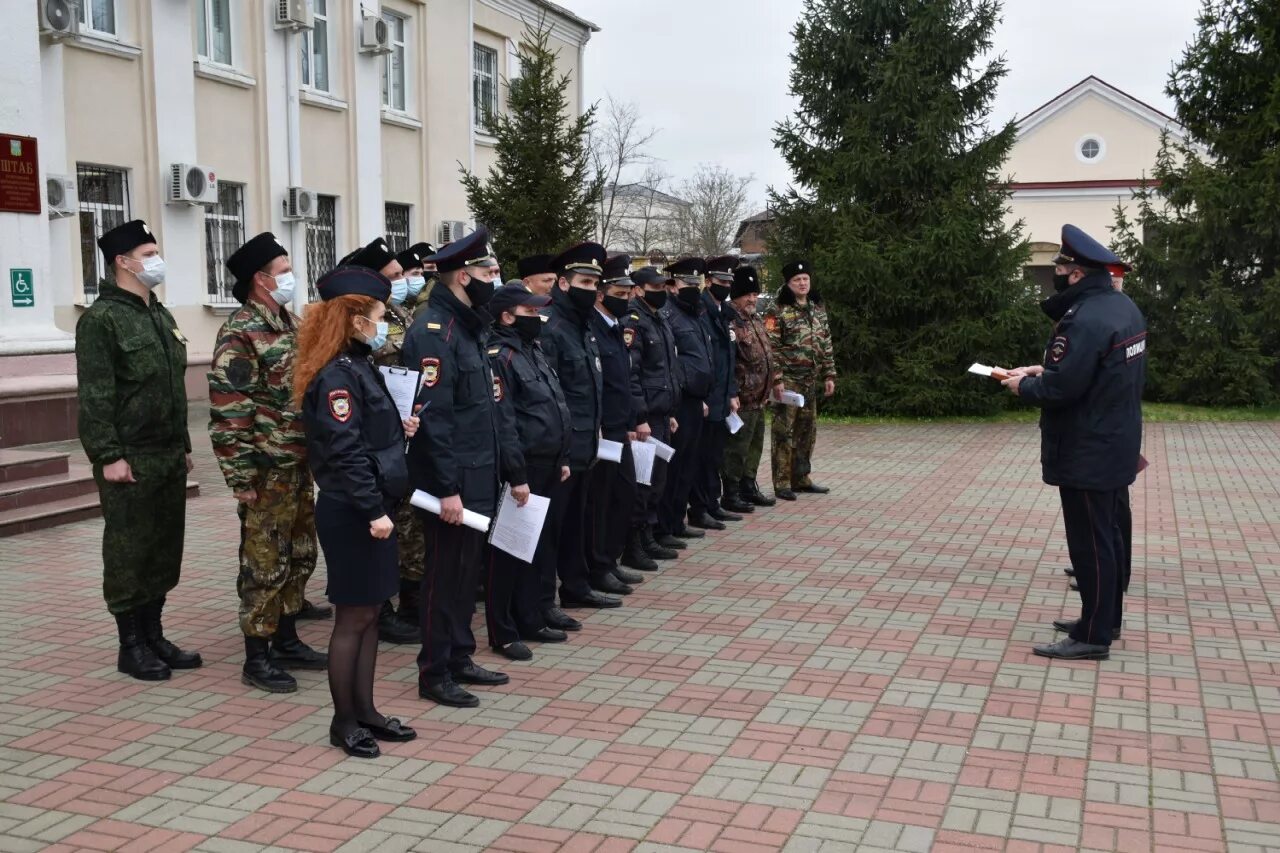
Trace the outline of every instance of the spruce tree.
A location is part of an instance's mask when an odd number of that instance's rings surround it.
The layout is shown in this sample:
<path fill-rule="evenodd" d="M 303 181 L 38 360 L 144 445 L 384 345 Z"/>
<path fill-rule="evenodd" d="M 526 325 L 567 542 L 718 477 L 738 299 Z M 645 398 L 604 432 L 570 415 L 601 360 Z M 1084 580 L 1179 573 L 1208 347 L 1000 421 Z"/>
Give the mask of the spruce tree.
<path fill-rule="evenodd" d="M 840 378 L 835 410 L 850 413 L 896 413 L 921 416 L 989 412 L 1007 404 L 998 387 L 964 376 L 972 360 L 1008 365 L 1036 359 L 1048 328 L 1022 270 L 1026 254 L 1019 226 L 1007 227 L 1004 220 L 1008 197 L 1000 170 L 1016 135 L 1012 122 L 993 132 L 985 121 L 1005 67 L 1002 59 L 983 60 L 1001 9 L 997 0 L 807 0 L 795 29 L 790 87 L 799 104 L 796 114 L 775 127 L 775 145 L 791 167 L 794 185 L 771 193 L 777 212 L 778 250 L 771 252 L 774 268 L 794 257 L 808 258 L 831 319 Z"/>
<path fill-rule="evenodd" d="M 473 217 L 488 228 L 503 267 L 513 269 L 518 258 L 533 254 L 554 253 L 572 243 L 590 239 L 595 227 L 595 214 L 604 180 L 589 164 L 588 136 L 595 112 L 594 105 L 573 118 L 566 95 L 571 79 L 555 71 L 556 52 L 549 47 L 550 26 L 544 19 L 526 29 L 520 53 L 521 75 L 509 81 L 506 108 L 500 115 L 482 117 L 496 140 L 496 160 L 484 180 L 464 168 L 462 180 Z"/>
<path fill-rule="evenodd" d="M 1210 405 L 1252 405 L 1270 403 L 1280 396 L 1280 93 L 1280 5 L 1273 0 L 1203 0 L 1196 36 L 1170 74 L 1165 91 L 1174 100 L 1176 118 L 1186 130 L 1186 139 L 1165 134 L 1149 184 L 1137 196 L 1137 209 L 1132 221 L 1118 205 L 1115 249 L 1136 267 L 1126 279 L 1126 289 L 1148 317 L 1148 395 L 1151 399 Z"/>

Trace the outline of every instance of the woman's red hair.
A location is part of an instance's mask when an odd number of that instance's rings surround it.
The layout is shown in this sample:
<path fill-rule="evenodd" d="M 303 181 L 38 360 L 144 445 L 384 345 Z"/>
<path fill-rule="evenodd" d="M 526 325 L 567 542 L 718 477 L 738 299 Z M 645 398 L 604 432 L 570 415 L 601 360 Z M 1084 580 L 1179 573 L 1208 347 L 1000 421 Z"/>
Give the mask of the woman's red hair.
<path fill-rule="evenodd" d="M 367 315 L 378 302 L 374 298 L 360 295 L 343 295 L 324 302 L 313 303 L 307 307 L 298 337 L 298 349 L 293 372 L 293 394 L 295 402 L 299 407 L 307 389 L 317 373 L 334 358 L 346 349 L 354 331 L 353 317 Z"/>

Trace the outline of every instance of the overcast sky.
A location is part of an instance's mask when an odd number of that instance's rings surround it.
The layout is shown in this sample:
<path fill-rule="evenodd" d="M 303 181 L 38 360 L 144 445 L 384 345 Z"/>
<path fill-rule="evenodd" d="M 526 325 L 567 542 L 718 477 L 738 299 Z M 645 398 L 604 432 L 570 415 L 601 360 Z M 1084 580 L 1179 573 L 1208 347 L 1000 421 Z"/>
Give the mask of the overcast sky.
<path fill-rule="evenodd" d="M 788 89 L 792 28 L 802 9 L 803 0 L 558 0 L 563 5 L 601 27 L 586 49 L 585 87 L 588 102 L 610 96 L 637 104 L 649 125 L 662 129 L 651 148 L 668 172 L 680 179 L 691 174 L 700 162 L 718 162 L 737 174 L 753 174 L 752 207 L 763 207 L 766 185 L 786 185 L 788 168 L 772 147 L 772 127 L 794 108 Z M 1168 113 L 1173 108 L 1162 90 L 1170 68 L 1194 34 L 1200 0 L 1076 0 L 1068 4 L 1033 0 L 1005 0 L 1003 21 L 995 37 L 995 52 L 1004 54 L 1009 67 L 994 107 L 993 119 L 999 121 L 1024 115 L 1091 74 Z"/>

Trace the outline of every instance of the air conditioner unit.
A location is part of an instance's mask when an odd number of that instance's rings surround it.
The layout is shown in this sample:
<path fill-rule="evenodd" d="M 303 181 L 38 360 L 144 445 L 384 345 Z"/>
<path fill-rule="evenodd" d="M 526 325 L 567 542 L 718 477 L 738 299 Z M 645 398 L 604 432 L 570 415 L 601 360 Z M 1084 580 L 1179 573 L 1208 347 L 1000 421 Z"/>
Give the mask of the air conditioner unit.
<path fill-rule="evenodd" d="M 316 217 L 318 204 L 317 194 L 313 190 L 293 186 L 288 188 L 284 204 L 284 219 L 292 221 L 312 219 Z"/>
<path fill-rule="evenodd" d="M 360 33 L 360 48 L 361 52 L 372 54 L 386 54 L 392 51 L 390 30 L 386 22 L 378 15 L 364 15 Z"/>
<path fill-rule="evenodd" d="M 171 165 L 168 197 L 167 201 L 174 204 L 203 205 L 215 205 L 218 200 L 218 188 L 216 174 L 209 168 L 197 165 L 176 163 Z"/>
<path fill-rule="evenodd" d="M 465 236 L 468 230 L 465 221 L 442 221 L 439 227 L 438 242 L 441 244 L 453 242 L 458 240 Z"/>
<path fill-rule="evenodd" d="M 60 218 L 76 215 L 77 210 L 77 195 L 75 179 L 69 176 L 57 175 L 48 175 L 46 181 L 46 193 L 49 219 Z"/>
<path fill-rule="evenodd" d="M 41 34 L 54 39 L 70 38 L 78 35 L 80 24 L 80 11 L 76 0 L 37 0 L 39 19 L 39 29 Z"/>
<path fill-rule="evenodd" d="M 312 0 L 276 0 L 275 24 L 277 29 L 302 30 L 309 30 L 314 29 L 314 13 Z"/>

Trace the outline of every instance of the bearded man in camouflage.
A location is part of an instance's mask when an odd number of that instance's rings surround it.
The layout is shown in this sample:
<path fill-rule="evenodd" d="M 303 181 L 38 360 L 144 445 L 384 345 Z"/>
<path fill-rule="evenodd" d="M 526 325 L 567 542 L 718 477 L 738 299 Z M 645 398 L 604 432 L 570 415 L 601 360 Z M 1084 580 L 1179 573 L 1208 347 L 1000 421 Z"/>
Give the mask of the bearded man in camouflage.
<path fill-rule="evenodd" d="M 325 670 L 328 656 L 302 643 L 296 628 L 297 615 L 303 606 L 305 586 L 316 566 L 317 550 L 314 516 L 314 486 L 307 464 L 301 415 L 292 403 L 292 374 L 297 322 L 288 309 L 296 286 L 287 252 L 272 233 L 264 232 L 251 239 L 225 262 L 235 278 L 232 294 L 243 304 L 220 328 L 209 378 L 211 442 L 223 476 L 236 497 L 241 525 L 240 567 L 237 588 L 240 597 L 239 622 L 246 641 L 242 682 L 272 693 L 294 692 L 298 685 L 288 669 Z"/>

